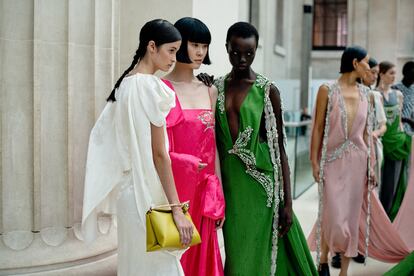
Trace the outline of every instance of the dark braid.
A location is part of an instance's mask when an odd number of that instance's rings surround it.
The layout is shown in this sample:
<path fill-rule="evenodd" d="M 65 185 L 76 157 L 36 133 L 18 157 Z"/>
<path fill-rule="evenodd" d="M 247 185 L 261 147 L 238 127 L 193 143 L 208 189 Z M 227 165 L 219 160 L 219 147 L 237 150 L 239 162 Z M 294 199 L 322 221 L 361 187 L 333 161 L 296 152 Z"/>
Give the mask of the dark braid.
<path fill-rule="evenodd" d="M 174 42 L 181 40 L 181 36 L 179 31 L 169 22 L 165 20 L 161 19 L 156 19 L 148 22 L 143 26 L 140 32 L 139 39 L 139 44 L 138 48 L 135 53 L 133 60 L 131 64 L 125 71 L 118 80 L 115 85 L 111 93 L 107 99 L 108 102 L 116 102 L 115 93 L 125 76 L 134 69 L 134 68 L 145 55 L 148 43 L 153 40 L 157 48 L 163 44 Z"/>
<path fill-rule="evenodd" d="M 136 65 L 140 59 L 139 50 L 138 48 L 134 56 L 133 60 L 131 64 L 124 72 L 118 80 L 115 85 L 111 93 L 107 99 L 108 102 L 114 102 L 116 101 L 115 94 L 116 90 L 120 85 L 123 79 Z"/>

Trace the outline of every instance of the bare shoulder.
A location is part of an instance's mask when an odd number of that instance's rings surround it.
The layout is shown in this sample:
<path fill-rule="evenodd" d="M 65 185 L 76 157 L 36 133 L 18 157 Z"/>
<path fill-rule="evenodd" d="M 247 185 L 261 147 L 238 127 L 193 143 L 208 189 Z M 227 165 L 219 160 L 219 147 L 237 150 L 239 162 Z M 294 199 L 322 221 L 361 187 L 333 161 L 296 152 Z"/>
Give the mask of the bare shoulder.
<path fill-rule="evenodd" d="M 270 90 L 269 90 L 271 94 L 278 94 L 276 95 L 280 96 L 280 92 L 276 85 L 272 83 L 270 86 Z"/>
<path fill-rule="evenodd" d="M 400 90 L 396 89 L 395 90 L 398 97 L 404 98 L 404 96 L 402 92 Z"/>
<path fill-rule="evenodd" d="M 318 97 L 320 97 L 327 98 L 329 93 L 329 86 L 327 84 L 323 84 L 319 87 L 318 92 Z"/>
<path fill-rule="evenodd" d="M 209 91 L 211 98 L 215 101 L 217 99 L 218 95 L 218 90 L 216 86 L 215 85 L 211 85 L 213 86 L 209 87 Z"/>

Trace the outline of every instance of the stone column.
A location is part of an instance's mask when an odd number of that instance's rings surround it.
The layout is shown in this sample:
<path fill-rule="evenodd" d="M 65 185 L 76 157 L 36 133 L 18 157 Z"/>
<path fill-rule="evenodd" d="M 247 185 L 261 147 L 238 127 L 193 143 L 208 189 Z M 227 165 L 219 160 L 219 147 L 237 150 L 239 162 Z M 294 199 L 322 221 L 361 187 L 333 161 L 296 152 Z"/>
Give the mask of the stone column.
<path fill-rule="evenodd" d="M 0 153 L 0 274 L 35 273 L 50 275 L 54 271 L 58 274 L 70 267 L 84 267 L 81 272 L 89 264 L 114 255 L 116 248 L 116 233 L 110 223 L 102 226 L 103 235 L 93 244 L 87 245 L 78 239 L 74 230 L 81 219 L 84 172 L 89 132 L 105 103 L 105 98 L 111 90 L 114 79 L 119 73 L 119 0 L 74 0 L 66 1 L 44 0 L 0 0 Z M 109 271 L 115 271 L 113 266 Z M 94 271 L 100 270 L 95 266 Z"/>

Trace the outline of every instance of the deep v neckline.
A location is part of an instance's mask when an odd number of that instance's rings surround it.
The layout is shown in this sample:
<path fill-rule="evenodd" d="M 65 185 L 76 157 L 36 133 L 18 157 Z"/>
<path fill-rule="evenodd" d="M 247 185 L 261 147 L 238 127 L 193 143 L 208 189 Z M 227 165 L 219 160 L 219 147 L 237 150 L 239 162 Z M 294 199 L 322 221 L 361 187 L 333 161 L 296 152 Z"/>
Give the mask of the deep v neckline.
<path fill-rule="evenodd" d="M 358 113 L 360 108 L 361 102 L 361 94 L 360 87 L 361 86 L 357 85 L 359 99 L 358 101 L 358 105 L 355 111 L 355 113 L 353 117 L 352 124 L 350 124 L 349 123 L 349 113 L 346 105 L 344 96 L 340 86 L 338 82 L 337 84 L 340 100 L 340 102 L 342 106 L 343 114 L 342 118 L 343 122 L 342 122 L 344 129 L 346 139 L 348 139 L 351 133 L 352 134 L 353 133 L 354 125 Z M 349 124 L 350 126 L 350 128 L 349 129 Z"/>
<path fill-rule="evenodd" d="M 241 117 L 241 113 L 242 109 L 250 94 L 252 89 L 256 83 L 258 76 L 256 73 L 256 78 L 252 84 L 249 88 L 245 96 L 242 101 L 242 102 L 238 111 L 239 116 L 238 119 L 238 124 L 237 135 L 235 139 L 233 141 L 233 137 L 231 133 L 230 128 L 227 111 L 226 102 L 226 93 L 227 81 L 229 74 L 224 80 L 223 92 L 224 94 L 224 116 L 226 123 L 227 133 L 229 137 L 231 142 L 231 146 L 233 147 L 240 135 L 241 121 L 242 123 Z"/>

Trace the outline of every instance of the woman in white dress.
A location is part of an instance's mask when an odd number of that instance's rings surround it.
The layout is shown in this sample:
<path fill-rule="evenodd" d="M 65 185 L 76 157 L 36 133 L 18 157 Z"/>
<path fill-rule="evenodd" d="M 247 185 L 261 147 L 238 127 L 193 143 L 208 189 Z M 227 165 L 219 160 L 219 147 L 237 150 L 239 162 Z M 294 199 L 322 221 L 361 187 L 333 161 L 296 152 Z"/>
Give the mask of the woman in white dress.
<path fill-rule="evenodd" d="M 177 206 L 172 207 L 174 221 L 179 231 L 182 244 L 186 246 L 190 243 L 193 230 L 191 223 L 186 219 L 180 207 L 172 173 L 170 160 L 167 149 L 165 118 L 175 103 L 174 92 L 157 77 L 153 75 L 157 70 L 168 71 L 176 60 L 176 53 L 181 43 L 181 35 L 169 21 L 158 19 L 147 22 L 140 31 L 140 42 L 132 63 L 119 79 L 109 97 L 108 102 L 91 132 L 88 151 L 85 182 L 82 224 L 82 232 L 86 242 L 93 241 L 97 233 L 99 218 L 102 214 L 117 214 L 118 236 L 118 275 L 184 275 L 179 259 L 183 251 L 166 251 L 146 252 L 146 230 L 145 213 L 152 206 L 169 203 Z"/>

